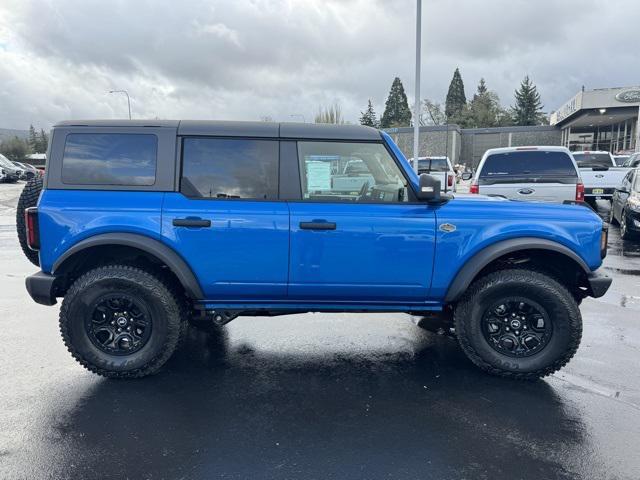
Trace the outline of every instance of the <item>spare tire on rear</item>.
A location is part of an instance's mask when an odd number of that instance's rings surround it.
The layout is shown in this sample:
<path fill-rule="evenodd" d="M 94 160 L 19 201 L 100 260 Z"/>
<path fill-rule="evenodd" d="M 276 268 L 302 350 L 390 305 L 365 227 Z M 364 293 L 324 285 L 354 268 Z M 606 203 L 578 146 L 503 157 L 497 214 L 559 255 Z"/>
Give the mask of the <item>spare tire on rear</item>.
<path fill-rule="evenodd" d="M 43 186 L 43 179 L 39 174 L 30 179 L 25 186 L 19 198 L 16 215 L 16 225 L 19 241 L 23 252 L 29 261 L 39 267 L 39 259 L 38 252 L 30 249 L 27 243 L 26 233 L 26 229 L 24 213 L 26 209 L 37 205 L 38 199 Z"/>

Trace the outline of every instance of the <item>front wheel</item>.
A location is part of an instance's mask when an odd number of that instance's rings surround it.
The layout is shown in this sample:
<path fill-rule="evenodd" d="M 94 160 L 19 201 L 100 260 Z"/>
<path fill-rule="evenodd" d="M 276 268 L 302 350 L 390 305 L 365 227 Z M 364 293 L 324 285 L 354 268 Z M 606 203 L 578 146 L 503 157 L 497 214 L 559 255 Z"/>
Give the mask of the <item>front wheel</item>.
<path fill-rule="evenodd" d="M 517 379 L 536 379 L 550 374 L 560 369 L 573 357 L 580 343 L 582 331 L 582 322 L 578 305 L 570 292 L 553 277 L 537 271 L 521 269 L 495 271 L 474 282 L 454 310 L 454 321 L 458 340 L 464 352 L 475 365 L 492 374 Z"/>
<path fill-rule="evenodd" d="M 185 304 L 169 285 L 152 273 L 131 266 L 111 265 L 90 270 L 75 281 L 66 294 L 60 310 L 60 330 L 66 346 L 75 359 L 88 370 L 105 377 L 124 378 L 142 377 L 156 372 L 172 355 L 183 332 L 183 321 L 186 317 Z"/>
<path fill-rule="evenodd" d="M 630 230 L 629 225 L 630 219 L 628 219 L 625 211 L 623 210 L 620 217 L 620 235 L 621 239 L 625 240 L 629 240 L 635 238 L 634 232 Z"/>

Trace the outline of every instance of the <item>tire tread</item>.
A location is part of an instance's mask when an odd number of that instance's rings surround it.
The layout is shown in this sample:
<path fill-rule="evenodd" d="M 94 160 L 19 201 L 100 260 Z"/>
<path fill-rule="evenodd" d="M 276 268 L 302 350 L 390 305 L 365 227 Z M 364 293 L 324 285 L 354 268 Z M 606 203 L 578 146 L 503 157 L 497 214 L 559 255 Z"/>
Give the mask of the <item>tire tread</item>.
<path fill-rule="evenodd" d="M 112 378 L 139 378 L 156 373 L 172 355 L 184 335 L 187 315 L 185 300 L 176 294 L 176 290 L 162 278 L 143 269 L 127 265 L 114 264 L 98 267 L 88 271 L 78 278 L 70 287 L 62 303 L 59 316 L 59 322 L 60 332 L 65 345 L 73 357 L 86 369 L 101 376 Z M 168 333 L 162 348 L 156 356 L 144 366 L 130 371 L 114 371 L 100 368 L 87 361 L 75 348 L 69 336 L 67 325 L 71 300 L 81 293 L 83 289 L 96 282 L 104 279 L 135 280 L 137 284 L 155 293 L 171 316 L 179 317 L 179 322 L 167 322 Z"/>
<path fill-rule="evenodd" d="M 557 279 L 545 272 L 530 268 L 515 268 L 495 271 L 473 282 L 457 306 L 454 313 L 454 324 L 459 343 L 464 352 L 473 363 L 483 370 L 493 375 L 518 380 L 535 380 L 550 375 L 565 366 L 575 354 L 580 344 L 582 333 L 582 320 L 578 306 L 572 294 Z M 574 333 L 571 337 L 570 342 L 563 354 L 547 367 L 531 372 L 512 372 L 497 367 L 483 359 L 470 342 L 466 320 L 471 314 L 471 308 L 481 291 L 497 283 L 507 280 L 523 280 L 528 283 L 555 289 L 568 310 L 575 314 L 570 315 L 571 329 Z"/>

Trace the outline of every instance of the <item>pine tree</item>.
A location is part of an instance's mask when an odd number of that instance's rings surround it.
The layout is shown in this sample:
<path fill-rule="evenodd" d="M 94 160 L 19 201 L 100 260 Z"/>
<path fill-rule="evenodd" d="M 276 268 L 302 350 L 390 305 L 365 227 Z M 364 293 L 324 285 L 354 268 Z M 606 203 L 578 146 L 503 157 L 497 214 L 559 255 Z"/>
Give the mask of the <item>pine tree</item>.
<path fill-rule="evenodd" d="M 513 119 L 515 125 L 524 126 L 538 125 L 544 122 L 544 116 L 542 112 L 543 107 L 540 96 L 535 85 L 530 80 L 529 76 L 525 76 L 524 80 L 522 81 L 519 89 L 515 91 L 515 97 L 516 103 L 511 112 Z"/>
<path fill-rule="evenodd" d="M 36 141 L 35 146 L 33 149 L 35 153 L 46 153 L 48 146 L 48 136 L 44 129 L 41 129 L 40 134 L 36 136 Z"/>
<path fill-rule="evenodd" d="M 489 90 L 484 79 L 482 77 L 473 98 L 469 104 L 468 115 L 464 116 L 465 121 L 463 126 L 467 128 L 484 128 L 500 126 L 504 124 L 504 119 L 508 117 L 508 113 L 501 107 L 498 95 L 494 92 Z"/>
<path fill-rule="evenodd" d="M 380 122 L 380 126 L 383 128 L 411 126 L 411 111 L 409 108 L 406 94 L 400 78 L 395 77 L 385 104 L 385 109 Z"/>
<path fill-rule="evenodd" d="M 460 122 L 463 113 L 466 105 L 466 97 L 464 89 L 464 84 L 458 68 L 455 69 L 447 94 L 445 105 L 445 112 L 448 123 L 453 123 Z"/>
<path fill-rule="evenodd" d="M 478 97 L 483 95 L 487 93 L 488 89 L 484 78 L 481 78 L 478 85 L 476 94 L 474 94 L 474 100 Z"/>
<path fill-rule="evenodd" d="M 379 123 L 370 98 L 369 98 L 367 108 L 365 112 L 361 112 L 360 123 L 362 125 L 377 128 L 379 127 Z"/>
<path fill-rule="evenodd" d="M 30 125 L 29 130 L 27 142 L 28 142 L 29 146 L 32 151 L 36 152 L 38 147 L 38 135 L 33 125 Z"/>

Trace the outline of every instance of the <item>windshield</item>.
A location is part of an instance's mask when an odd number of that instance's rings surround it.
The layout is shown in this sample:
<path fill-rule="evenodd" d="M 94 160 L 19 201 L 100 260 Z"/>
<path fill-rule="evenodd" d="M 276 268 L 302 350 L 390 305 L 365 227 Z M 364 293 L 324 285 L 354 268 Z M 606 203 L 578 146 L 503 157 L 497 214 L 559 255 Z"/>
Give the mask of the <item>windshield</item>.
<path fill-rule="evenodd" d="M 418 163 L 418 167 L 419 173 L 430 172 L 446 172 L 449 170 L 448 163 L 446 158 L 427 158 L 423 159 L 419 159 Z"/>
<path fill-rule="evenodd" d="M 0 154 L 0 166 L 7 167 L 13 169 L 17 168 L 4 156 L 5 155 Z"/>
<path fill-rule="evenodd" d="M 621 155 L 617 156 L 614 156 L 614 160 L 617 166 L 622 166 L 629 158 L 629 156 L 627 155 Z"/>
<path fill-rule="evenodd" d="M 483 179 L 496 180 L 507 178 L 512 182 L 514 178 L 523 179 L 528 179 L 536 177 L 578 177 L 577 172 L 569 155 L 563 152 L 551 151 L 516 151 L 489 155 L 482 167 L 479 178 Z"/>
<path fill-rule="evenodd" d="M 578 167 L 595 167 L 604 166 L 609 167 L 613 166 L 612 160 L 610 154 L 606 153 L 577 152 L 574 152 L 573 155 L 577 163 Z"/>
<path fill-rule="evenodd" d="M 349 161 L 346 166 L 344 170 L 344 175 L 365 175 L 370 174 L 369 169 L 363 161 L 358 160 L 356 161 Z"/>
<path fill-rule="evenodd" d="M 623 166 L 626 167 L 634 167 L 638 166 L 639 163 L 640 165 L 640 155 L 631 155 L 625 162 Z"/>

